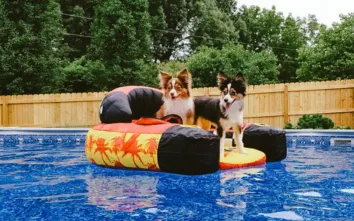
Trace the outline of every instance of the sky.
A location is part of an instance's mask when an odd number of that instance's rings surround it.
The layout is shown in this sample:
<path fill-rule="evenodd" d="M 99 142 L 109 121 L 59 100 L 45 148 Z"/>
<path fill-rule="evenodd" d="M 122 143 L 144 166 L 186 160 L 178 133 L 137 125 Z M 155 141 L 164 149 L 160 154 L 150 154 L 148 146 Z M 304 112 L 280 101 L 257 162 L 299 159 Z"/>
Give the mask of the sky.
<path fill-rule="evenodd" d="M 285 16 L 291 13 L 295 17 L 307 17 L 308 14 L 315 14 L 319 22 L 328 26 L 331 26 L 333 22 L 340 22 L 339 14 L 347 14 L 354 11 L 354 0 L 238 0 L 238 8 L 242 5 L 248 5 L 246 6 L 255 5 L 259 6 L 262 8 L 272 9 L 271 8 L 274 4 L 277 11 L 282 12 Z"/>

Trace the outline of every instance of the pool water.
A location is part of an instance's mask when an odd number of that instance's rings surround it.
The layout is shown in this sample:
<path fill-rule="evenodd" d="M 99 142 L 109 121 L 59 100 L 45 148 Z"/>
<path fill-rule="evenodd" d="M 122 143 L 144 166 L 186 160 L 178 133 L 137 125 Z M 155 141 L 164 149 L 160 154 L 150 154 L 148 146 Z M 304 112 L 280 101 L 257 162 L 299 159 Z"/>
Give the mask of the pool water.
<path fill-rule="evenodd" d="M 33 144 L 0 146 L 0 220 L 150 220 L 315 220 L 354 220 L 354 147 L 295 147 L 289 146 L 287 158 L 281 162 L 269 163 L 263 166 L 225 171 L 199 176 L 188 176 L 158 172 L 123 170 L 102 168 L 87 162 L 84 151 L 84 145 L 66 144 L 47 145 Z"/>

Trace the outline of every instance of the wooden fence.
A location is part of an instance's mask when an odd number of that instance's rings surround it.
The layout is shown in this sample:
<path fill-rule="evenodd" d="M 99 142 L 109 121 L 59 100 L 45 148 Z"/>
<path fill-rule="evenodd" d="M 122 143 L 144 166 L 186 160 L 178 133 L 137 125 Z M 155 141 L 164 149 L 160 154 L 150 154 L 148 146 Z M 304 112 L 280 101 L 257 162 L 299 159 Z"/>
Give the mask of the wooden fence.
<path fill-rule="evenodd" d="M 249 86 L 245 100 L 245 108 L 244 113 L 246 122 L 259 122 L 279 127 L 283 127 L 287 122 L 295 124 L 302 115 L 318 113 L 330 118 L 334 121 L 336 126 L 349 126 L 354 129 L 354 78 L 353 80 L 298 83 L 265 85 Z M 98 93 L 45 94 L 37 95 L 9 96 L 0 96 L 0 114 L 1 118 L 0 122 L 0 126 L 30 127 L 90 127 L 99 122 L 99 107 L 103 98 L 108 92 L 101 92 Z M 216 97 L 220 94 L 217 88 L 197 88 L 193 90 L 194 96 L 209 96 Z"/>

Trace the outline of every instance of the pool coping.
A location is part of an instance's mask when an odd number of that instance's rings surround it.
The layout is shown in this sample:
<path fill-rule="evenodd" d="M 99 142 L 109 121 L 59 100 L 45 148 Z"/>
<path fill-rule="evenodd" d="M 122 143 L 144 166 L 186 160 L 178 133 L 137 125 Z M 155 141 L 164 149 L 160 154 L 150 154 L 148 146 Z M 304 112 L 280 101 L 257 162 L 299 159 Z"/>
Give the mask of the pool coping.
<path fill-rule="evenodd" d="M 14 133 L 18 132 L 23 133 L 35 132 L 56 133 L 63 133 L 68 132 L 73 133 L 87 133 L 90 128 L 44 128 L 26 127 L 0 127 L 0 134 L 9 133 L 13 134 Z"/>
<path fill-rule="evenodd" d="M 348 130 L 340 129 L 325 129 L 327 130 L 321 129 L 287 129 L 285 130 L 287 135 L 297 135 L 299 136 L 306 135 L 310 134 L 314 136 L 323 135 L 327 135 L 340 134 L 348 136 L 354 136 L 354 130 L 352 129 Z"/>
<path fill-rule="evenodd" d="M 23 127 L 0 127 L 0 147 L 6 144 L 14 145 L 30 143 L 35 144 L 37 143 L 42 144 L 51 144 L 64 143 L 80 145 L 85 144 L 86 137 L 87 133 L 90 128 L 45 128 Z M 330 130 L 312 129 L 285 129 L 286 141 L 287 146 L 324 146 L 322 147 L 333 146 L 335 142 L 349 140 L 349 143 L 346 144 L 354 147 L 354 130 L 350 130 L 334 129 Z"/>
<path fill-rule="evenodd" d="M 51 133 L 58 132 L 69 132 L 86 133 L 91 128 L 82 127 L 84 128 L 50 128 L 22 127 L 0 127 L 0 133 L 7 132 L 12 132 L 10 133 L 17 132 L 53 132 Z M 353 135 L 354 137 L 354 129 L 284 129 L 288 135 L 305 135 L 309 134 L 314 135 L 322 135 L 329 134 L 338 133 L 345 135 Z"/>

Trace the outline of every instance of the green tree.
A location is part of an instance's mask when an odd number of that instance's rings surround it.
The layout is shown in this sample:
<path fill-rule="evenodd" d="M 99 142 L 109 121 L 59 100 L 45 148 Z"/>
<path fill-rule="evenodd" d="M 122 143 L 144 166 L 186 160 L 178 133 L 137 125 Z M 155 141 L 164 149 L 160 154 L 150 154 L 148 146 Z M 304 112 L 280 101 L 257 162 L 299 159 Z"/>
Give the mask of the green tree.
<path fill-rule="evenodd" d="M 296 59 L 298 55 L 297 49 L 301 48 L 305 43 L 305 39 L 303 33 L 302 33 L 299 25 L 293 17 L 290 15 L 285 19 L 281 29 L 281 37 L 277 45 L 273 47 L 273 51 L 276 55 L 280 66 L 279 71 L 280 71 L 279 80 L 281 82 L 292 82 L 296 81 L 296 71 L 299 65 Z"/>
<path fill-rule="evenodd" d="M 324 28 L 325 30 L 326 26 L 324 24 L 320 24 L 317 19 L 315 15 L 309 14 L 307 18 L 298 18 L 297 21 L 305 41 L 307 45 L 311 46 L 314 45 L 317 39 L 320 29 Z"/>
<path fill-rule="evenodd" d="M 96 76 L 101 76 L 106 71 L 104 65 L 99 61 L 93 61 L 87 60 L 85 56 L 82 57 L 71 62 L 63 68 L 62 73 L 62 78 L 60 82 L 63 83 L 58 85 L 58 90 L 61 92 L 71 93 L 74 92 L 91 92 L 107 90 L 104 79 L 96 78 Z"/>
<path fill-rule="evenodd" d="M 219 47 L 226 42 L 235 42 L 238 36 L 228 15 L 231 15 L 235 9 L 237 3 L 233 0 L 149 0 L 149 13 L 151 17 L 153 48 L 153 56 L 155 61 L 165 62 L 173 58 L 180 57 L 180 54 L 186 55 L 189 51 L 191 47 L 194 49 L 202 45 L 216 46 Z M 219 38 L 222 40 L 212 40 L 209 38 Z M 195 37 L 196 34 L 200 37 Z"/>
<path fill-rule="evenodd" d="M 153 44 L 153 55 L 156 61 L 168 61 L 176 50 L 184 47 L 183 44 L 184 36 L 187 30 L 189 19 L 192 13 L 191 12 L 194 6 L 193 2 L 189 0 L 149 0 L 149 6 L 148 10 L 151 18 L 152 31 L 151 29 Z"/>
<path fill-rule="evenodd" d="M 154 7 L 154 6 L 149 5 L 154 9 L 150 9 L 150 14 L 152 14 L 151 19 L 152 28 L 152 32 L 153 52 L 153 56 L 155 63 L 159 60 L 168 60 L 171 55 L 172 51 L 176 50 L 177 45 L 173 45 L 173 39 L 175 39 L 175 34 L 173 33 L 168 33 L 168 25 L 166 21 L 166 18 L 163 7 L 160 5 L 161 6 L 156 5 L 157 9 L 156 11 Z"/>
<path fill-rule="evenodd" d="M 277 12 L 275 6 L 270 10 L 266 9 L 262 9 L 258 6 L 252 6 L 248 7 L 244 5 L 239 8 L 237 12 L 233 17 L 234 22 L 237 29 L 240 30 L 240 42 L 244 43 L 247 49 L 256 51 L 260 51 L 265 49 L 268 47 L 278 46 L 277 45 L 280 39 L 281 33 L 281 27 L 284 21 L 283 14 L 279 12 Z"/>
<path fill-rule="evenodd" d="M 268 50 L 257 52 L 246 50 L 240 45 L 228 45 L 220 50 L 213 48 L 201 47 L 197 53 L 188 58 L 186 65 L 193 76 L 193 83 L 194 87 L 216 87 L 216 76 L 219 71 L 222 71 L 230 75 L 234 74 L 240 71 L 243 72 L 249 84 L 259 84 L 276 83 L 279 74 L 276 63 L 278 61 L 272 51 Z"/>
<path fill-rule="evenodd" d="M 179 73 L 182 69 L 186 68 L 186 64 L 181 61 L 172 60 L 170 61 L 161 63 L 157 65 L 158 70 L 161 70 L 165 72 L 174 74 L 175 73 Z"/>
<path fill-rule="evenodd" d="M 242 6 L 233 18 L 235 26 L 240 32 L 240 40 L 245 46 L 248 49 L 256 51 L 268 50 L 269 47 L 277 57 L 280 72 L 279 79 L 280 82 L 289 82 L 296 81 L 296 71 L 299 65 L 296 59 L 298 56 L 297 49 L 301 48 L 305 43 L 306 40 L 301 26 L 303 23 L 298 23 L 290 14 L 285 19 L 282 13 L 276 11 L 274 5 L 271 10 L 261 8 L 257 6 L 246 7 L 248 6 Z"/>
<path fill-rule="evenodd" d="M 190 47 L 193 52 L 197 47 L 202 46 L 221 48 L 225 45 L 229 43 L 237 43 L 239 37 L 237 32 L 231 19 L 223 10 L 218 8 L 215 0 L 209 0 L 205 1 L 201 1 L 197 3 L 197 7 L 199 12 L 198 17 L 193 18 L 193 25 L 190 31 L 192 36 L 190 39 Z"/>
<path fill-rule="evenodd" d="M 92 26 L 92 34 L 93 38 L 91 44 L 88 59 L 97 62 L 101 62 L 104 68 L 103 73 L 95 78 L 98 80 L 104 80 L 108 89 L 112 89 L 116 87 L 131 84 L 145 84 L 143 79 L 147 77 L 145 72 L 150 64 L 152 59 L 151 54 L 150 26 L 148 10 L 148 2 L 145 0 L 138 0 L 134 1 L 126 0 L 112 0 L 108 1 L 102 1 L 96 6 L 94 20 Z"/>
<path fill-rule="evenodd" d="M 60 0 L 62 15 L 63 24 L 67 34 L 64 37 L 64 42 L 69 46 L 68 53 L 68 58 L 72 61 L 85 55 L 90 44 L 91 40 L 91 32 L 90 30 L 92 22 L 92 18 L 94 14 L 94 8 L 97 3 L 97 0 L 76 1 L 68 0 Z"/>
<path fill-rule="evenodd" d="M 60 9 L 59 4 L 52 0 L 45 0 L 34 3 L 26 1 L 16 0 L 8 1 L 4 0 L 0 0 L 0 94 L 30 94 L 50 92 L 54 91 L 62 64 L 61 57 L 62 56 L 61 49 L 62 37 L 63 29 L 61 21 Z"/>
<path fill-rule="evenodd" d="M 237 8 L 237 1 L 235 0 L 220 0 L 216 1 L 216 3 L 217 7 L 225 13 L 230 16 L 234 14 Z"/>
<path fill-rule="evenodd" d="M 354 21 L 354 12 L 347 15 L 341 15 L 341 23 L 333 23 L 333 27 L 326 29 L 322 27 L 315 43 L 312 47 L 302 47 L 299 51 L 299 56 L 298 60 L 301 64 L 297 72 L 298 79 L 302 81 L 325 80 L 348 79 L 354 77 L 354 37 L 353 33 Z"/>

